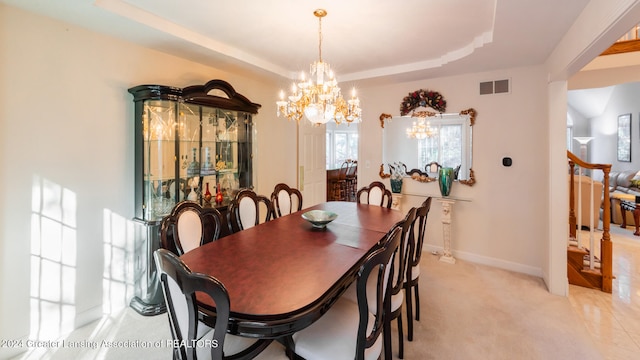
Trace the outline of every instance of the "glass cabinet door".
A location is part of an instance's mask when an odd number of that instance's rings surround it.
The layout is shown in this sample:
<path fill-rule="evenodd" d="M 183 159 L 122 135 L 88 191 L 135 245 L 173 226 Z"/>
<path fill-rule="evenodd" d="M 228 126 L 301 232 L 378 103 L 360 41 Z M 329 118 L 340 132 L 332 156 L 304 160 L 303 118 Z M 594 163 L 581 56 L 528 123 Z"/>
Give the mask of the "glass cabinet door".
<path fill-rule="evenodd" d="M 216 149 L 216 168 L 218 172 L 218 182 L 225 201 L 230 201 L 233 197 L 239 188 L 238 173 L 238 112 L 232 111 L 218 110 L 218 127 Z"/>
<path fill-rule="evenodd" d="M 180 194 L 180 186 L 175 182 L 176 176 L 176 168 L 175 164 L 176 152 L 174 144 L 176 135 L 175 130 L 175 115 L 177 103 L 172 101 L 158 100 L 150 100 L 144 102 L 142 118 L 143 128 L 143 160 L 144 196 L 145 220 L 151 221 L 160 219 L 165 215 L 169 213 Z"/>
<path fill-rule="evenodd" d="M 217 137 L 218 109 L 209 107 L 200 107 L 201 117 L 201 157 L 203 161 L 201 165 L 201 184 L 202 192 L 200 200 L 202 205 L 209 206 L 213 203 L 215 204 L 215 197 L 217 180 L 216 159 L 216 143 Z"/>
<path fill-rule="evenodd" d="M 201 168 L 205 164 L 202 162 L 205 157 L 201 155 L 200 147 L 201 135 L 201 121 L 200 106 L 181 103 L 179 114 L 179 131 L 178 150 L 181 159 L 180 172 L 180 181 L 183 185 L 182 200 L 199 201 L 201 194 L 200 184 Z"/>

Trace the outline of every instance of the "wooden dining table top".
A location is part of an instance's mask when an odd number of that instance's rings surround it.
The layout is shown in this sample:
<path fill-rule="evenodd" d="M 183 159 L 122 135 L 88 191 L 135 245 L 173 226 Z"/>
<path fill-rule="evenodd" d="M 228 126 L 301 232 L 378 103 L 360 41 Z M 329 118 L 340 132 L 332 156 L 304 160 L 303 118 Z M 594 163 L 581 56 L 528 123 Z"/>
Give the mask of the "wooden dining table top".
<path fill-rule="evenodd" d="M 192 271 L 213 276 L 224 284 L 229 294 L 231 311 L 230 328 L 232 333 L 254 337 L 277 337 L 290 334 L 307 326 L 321 316 L 354 279 L 366 256 L 395 224 L 403 219 L 404 215 L 399 211 L 371 205 L 348 202 L 326 202 L 230 235 L 199 247 L 184 254 L 181 258 Z M 323 229 L 317 229 L 301 217 L 304 212 L 317 209 L 338 213 L 338 217 Z M 215 311 L 215 306 L 207 296 L 197 296 L 206 318 L 206 312 Z"/>

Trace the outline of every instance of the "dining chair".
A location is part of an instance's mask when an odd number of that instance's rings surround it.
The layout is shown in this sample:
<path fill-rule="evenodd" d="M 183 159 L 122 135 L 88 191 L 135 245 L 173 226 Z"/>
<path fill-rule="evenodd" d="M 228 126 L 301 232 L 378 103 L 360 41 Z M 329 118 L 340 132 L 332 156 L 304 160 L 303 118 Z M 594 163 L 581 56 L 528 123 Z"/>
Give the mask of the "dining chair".
<path fill-rule="evenodd" d="M 289 187 L 287 184 L 280 183 L 275 186 L 270 198 L 273 208 L 272 210 L 274 219 L 302 209 L 303 198 L 301 192 L 297 189 Z"/>
<path fill-rule="evenodd" d="M 417 212 L 417 208 L 411 208 L 402 220 L 393 226 L 401 229 L 401 236 L 398 254 L 394 259 L 395 276 L 391 280 L 391 293 L 387 308 L 385 308 L 385 314 L 383 326 L 383 332 L 385 359 L 392 359 L 391 329 L 391 324 L 394 319 L 397 319 L 398 325 L 398 330 L 399 358 L 403 358 L 403 352 L 404 348 L 403 339 L 402 316 L 402 306 L 404 302 L 404 290 L 406 271 L 408 265 L 409 245 L 412 241 L 412 231 L 416 217 Z M 343 297 L 355 302 L 357 299 L 357 294 L 354 286 L 350 286 L 343 295 Z M 368 290 L 369 295 L 375 293 L 375 288 L 370 286 Z M 369 303 L 370 311 L 374 311 L 376 303 Z"/>
<path fill-rule="evenodd" d="M 154 260 L 159 271 L 161 284 L 166 304 L 170 327 L 173 340 L 173 359 L 212 359 L 216 360 L 231 359 L 252 359 L 265 349 L 272 340 L 259 340 L 227 334 L 229 325 L 230 303 L 228 292 L 222 283 L 212 276 L 193 272 L 173 253 L 165 249 L 159 249 L 154 252 Z M 196 292 L 205 294 L 212 299 L 216 307 L 216 315 L 214 329 L 198 320 L 199 312 L 196 297 Z"/>
<path fill-rule="evenodd" d="M 405 300 L 405 280 L 408 263 L 409 248 L 412 241 L 413 228 L 417 212 L 416 208 L 411 208 L 407 213 L 405 217 L 398 225 L 401 229 L 401 236 L 398 254 L 394 259 L 394 269 L 398 269 L 391 280 L 391 290 L 390 300 L 385 307 L 385 315 L 383 329 L 385 360 L 392 360 L 391 322 L 397 318 L 398 340 L 398 350 L 399 358 L 402 359 L 404 352 L 404 340 L 402 320 L 402 307 Z"/>
<path fill-rule="evenodd" d="M 392 202 L 392 195 L 390 190 L 386 188 L 384 184 L 378 181 L 374 181 L 368 186 L 359 189 L 356 195 L 356 201 L 359 203 L 371 204 L 376 205 L 383 207 L 391 208 Z M 362 198 L 366 196 L 366 198 Z"/>
<path fill-rule="evenodd" d="M 348 193 L 346 176 L 349 168 L 349 163 L 346 161 L 344 161 L 338 171 L 337 178 L 331 180 L 331 185 L 332 199 L 338 201 L 346 201 Z"/>
<path fill-rule="evenodd" d="M 393 275 L 393 261 L 399 247 L 401 234 L 401 228 L 395 226 L 385 237 L 378 248 L 368 256 L 358 272 L 356 280 L 357 303 L 341 296 L 316 322 L 292 336 L 292 343 L 287 346 L 287 354 L 290 358 L 312 360 L 318 359 L 349 360 L 378 359 L 382 353 L 383 341 L 381 337 L 384 314 L 384 303 L 389 301 L 390 295 L 390 279 Z M 371 293 L 367 290 L 373 280 L 375 287 L 375 292 Z M 368 303 L 376 304 L 373 313 Z"/>
<path fill-rule="evenodd" d="M 427 220 L 431 205 L 432 198 L 428 197 L 416 211 L 416 219 L 414 223 L 417 224 L 412 231 L 413 237 L 409 245 L 409 249 L 405 283 L 404 282 L 406 301 L 407 325 L 407 337 L 409 341 L 413 341 L 413 309 L 414 309 L 412 296 L 415 296 L 415 320 L 419 322 L 420 314 L 419 289 L 420 262 L 426 229 Z M 417 235 L 414 233 L 417 229 Z M 412 289 L 415 293 L 412 295 Z"/>
<path fill-rule="evenodd" d="M 229 230 L 233 233 L 246 229 L 248 229 L 262 222 L 266 222 L 271 220 L 272 206 L 271 201 L 263 195 L 256 194 L 252 189 L 241 189 L 235 196 L 229 206 L 229 210 L 230 226 Z M 260 214 L 261 210 L 265 212 L 265 216 L 261 218 Z"/>
<path fill-rule="evenodd" d="M 182 201 L 175 205 L 170 214 L 166 216 L 162 219 L 160 229 L 161 247 L 172 251 L 178 255 L 181 255 L 197 247 L 209 242 L 216 240 L 220 237 L 221 227 L 221 214 L 216 208 L 204 208 L 195 202 L 189 201 Z"/>

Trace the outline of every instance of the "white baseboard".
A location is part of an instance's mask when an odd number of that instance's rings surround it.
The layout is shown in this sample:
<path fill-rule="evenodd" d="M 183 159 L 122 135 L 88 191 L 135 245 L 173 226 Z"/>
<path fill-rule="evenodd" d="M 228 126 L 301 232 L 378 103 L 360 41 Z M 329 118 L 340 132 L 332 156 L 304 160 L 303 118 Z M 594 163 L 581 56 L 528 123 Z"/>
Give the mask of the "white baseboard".
<path fill-rule="evenodd" d="M 455 258 L 471 262 L 494 267 L 515 272 L 522 273 L 542 278 L 543 272 L 541 268 L 534 267 L 522 264 L 476 254 L 462 251 L 454 251 L 452 253 Z M 431 252 L 436 251 L 442 254 L 443 250 L 442 247 L 425 244 L 424 245 L 423 251 Z"/>

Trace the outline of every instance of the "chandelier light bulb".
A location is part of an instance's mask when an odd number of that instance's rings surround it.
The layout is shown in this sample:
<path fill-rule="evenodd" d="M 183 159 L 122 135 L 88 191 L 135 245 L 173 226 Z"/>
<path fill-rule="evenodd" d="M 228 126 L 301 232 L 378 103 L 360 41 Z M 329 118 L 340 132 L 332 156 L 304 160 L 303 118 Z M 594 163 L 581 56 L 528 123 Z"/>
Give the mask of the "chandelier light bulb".
<path fill-rule="evenodd" d="M 437 128 L 433 128 L 430 126 L 430 122 L 426 121 L 423 117 L 417 121 L 414 121 L 412 127 L 406 129 L 407 137 L 414 139 L 423 139 L 432 137 L 437 136 Z"/>

